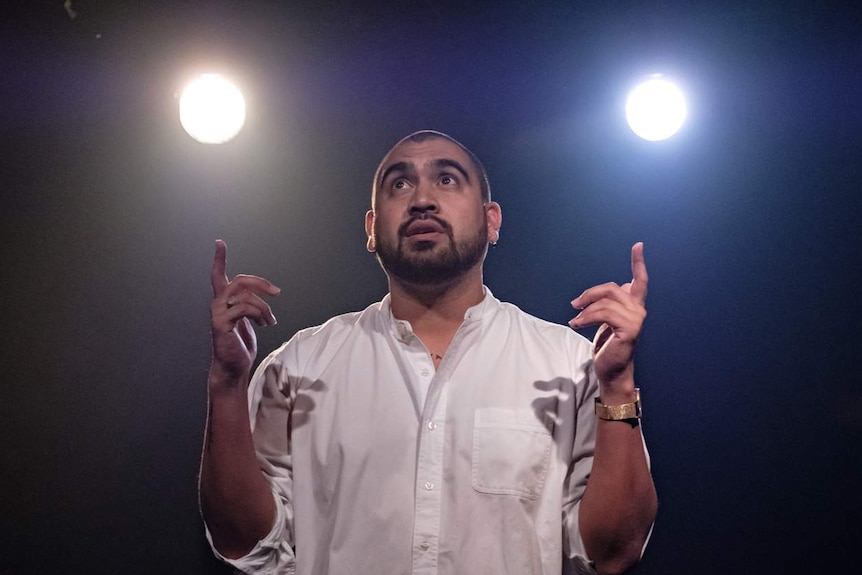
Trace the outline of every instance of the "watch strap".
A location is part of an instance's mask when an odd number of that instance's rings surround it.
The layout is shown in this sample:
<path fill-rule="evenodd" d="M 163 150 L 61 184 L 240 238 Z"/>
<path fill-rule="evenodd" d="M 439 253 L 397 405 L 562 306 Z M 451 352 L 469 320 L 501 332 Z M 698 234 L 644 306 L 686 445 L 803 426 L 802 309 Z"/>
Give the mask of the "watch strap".
<path fill-rule="evenodd" d="M 599 398 L 595 398 L 595 414 L 600 419 L 611 421 L 636 420 L 641 418 L 642 414 L 640 400 L 639 389 L 635 387 L 635 399 L 633 402 L 619 405 L 604 405 Z"/>

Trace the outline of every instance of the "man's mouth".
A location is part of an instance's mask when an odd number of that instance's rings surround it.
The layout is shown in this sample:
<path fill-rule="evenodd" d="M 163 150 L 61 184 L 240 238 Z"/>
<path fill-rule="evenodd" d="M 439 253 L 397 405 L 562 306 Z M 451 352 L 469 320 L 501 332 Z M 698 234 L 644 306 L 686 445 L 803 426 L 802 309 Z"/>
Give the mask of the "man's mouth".
<path fill-rule="evenodd" d="M 429 237 L 435 234 L 445 233 L 445 227 L 436 221 L 430 220 L 415 220 L 407 225 L 403 235 L 407 237 L 422 236 L 427 236 Z"/>

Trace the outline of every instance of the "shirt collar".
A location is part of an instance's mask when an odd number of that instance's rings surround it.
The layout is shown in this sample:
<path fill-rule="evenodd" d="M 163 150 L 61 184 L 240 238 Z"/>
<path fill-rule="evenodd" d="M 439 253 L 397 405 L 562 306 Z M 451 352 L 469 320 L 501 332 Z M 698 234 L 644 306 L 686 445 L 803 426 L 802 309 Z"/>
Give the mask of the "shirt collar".
<path fill-rule="evenodd" d="M 391 305 L 391 294 L 387 293 L 380 303 L 379 309 L 381 318 L 387 327 L 398 339 L 405 340 L 410 337 L 413 333 L 412 327 L 409 321 L 396 319 L 392 314 Z M 480 321 L 493 313 L 500 303 L 493 295 L 491 291 L 488 287 L 483 285 L 484 298 L 479 303 L 471 307 L 465 312 L 464 320 L 464 324 Z"/>

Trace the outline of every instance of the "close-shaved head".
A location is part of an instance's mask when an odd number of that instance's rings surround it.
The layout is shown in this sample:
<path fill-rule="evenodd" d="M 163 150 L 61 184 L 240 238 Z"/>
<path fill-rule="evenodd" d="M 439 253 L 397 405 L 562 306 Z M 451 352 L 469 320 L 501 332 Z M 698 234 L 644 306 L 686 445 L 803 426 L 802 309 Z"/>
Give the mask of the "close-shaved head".
<path fill-rule="evenodd" d="M 417 286 L 445 285 L 471 274 L 481 275 L 481 266 L 490 243 L 498 241 L 500 222 L 500 206 L 490 200 L 490 191 L 485 170 L 474 154 L 452 137 L 437 131 L 423 130 L 401 139 L 386 155 L 375 172 L 372 197 L 372 209 L 365 214 L 368 251 L 374 252 L 392 282 Z"/>
<path fill-rule="evenodd" d="M 435 130 L 420 130 L 409 135 L 402 139 L 386 154 L 375 172 L 374 180 L 372 190 L 372 207 L 383 178 L 385 169 L 387 168 L 387 161 L 393 150 L 406 143 L 421 143 L 429 140 L 438 139 L 450 142 L 458 146 L 469 158 L 475 171 L 479 182 L 483 202 L 489 202 L 491 198 L 489 181 L 484 167 L 476 155 L 465 146 L 451 136 Z"/>

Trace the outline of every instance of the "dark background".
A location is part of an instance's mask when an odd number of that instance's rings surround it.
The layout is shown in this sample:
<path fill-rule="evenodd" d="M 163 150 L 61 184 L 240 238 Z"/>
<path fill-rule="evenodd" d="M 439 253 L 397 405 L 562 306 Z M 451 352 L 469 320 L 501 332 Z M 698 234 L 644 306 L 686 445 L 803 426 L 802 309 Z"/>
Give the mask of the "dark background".
<path fill-rule="evenodd" d="M 205 415 L 210 264 L 215 237 L 227 240 L 229 271 L 263 274 L 285 289 L 273 303 L 279 326 L 260 332 L 261 353 L 268 352 L 296 330 L 377 300 L 386 292 L 384 276 L 364 247 L 363 221 L 374 167 L 391 144 L 415 129 L 434 128 L 453 134 L 484 159 L 504 215 L 502 237 L 486 264 L 486 282 L 498 297 L 560 324 L 573 315 L 567 301 L 595 282 L 628 281 L 630 244 L 644 240 L 650 277 L 649 318 L 639 347 L 638 374 L 661 511 L 639 574 L 822 573 L 853 570 L 862 536 L 862 474 L 857 461 L 862 430 L 860 378 L 859 215 L 862 174 L 862 20 L 850 4 L 823 2 L 562 2 L 348 1 L 74 1 L 74 20 L 57 0 L 3 5 L 0 51 L 0 249 L 3 329 L 0 344 L 0 573 L 225 573 L 206 548 L 196 503 L 196 476 Z M 204 146 L 188 138 L 177 121 L 177 94 L 188 77 L 207 70 L 221 70 L 239 82 L 248 100 L 249 120 L 237 139 L 223 146 Z M 689 119 L 677 137 L 659 144 L 641 141 L 624 125 L 623 100 L 638 79 L 653 71 L 679 79 L 689 98 Z"/>

